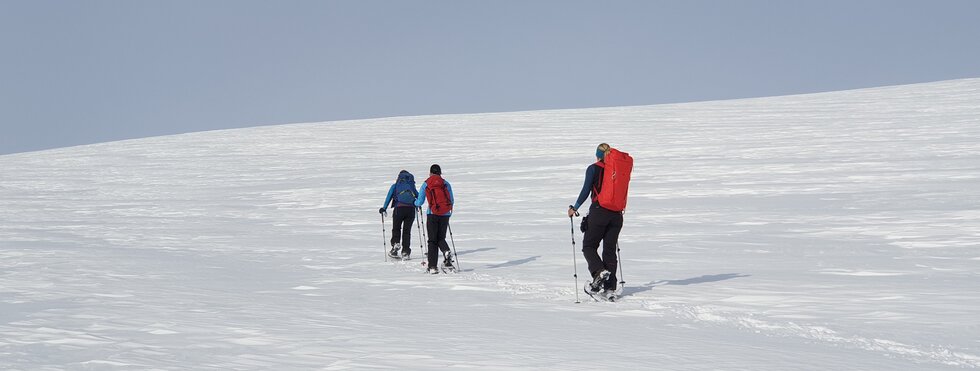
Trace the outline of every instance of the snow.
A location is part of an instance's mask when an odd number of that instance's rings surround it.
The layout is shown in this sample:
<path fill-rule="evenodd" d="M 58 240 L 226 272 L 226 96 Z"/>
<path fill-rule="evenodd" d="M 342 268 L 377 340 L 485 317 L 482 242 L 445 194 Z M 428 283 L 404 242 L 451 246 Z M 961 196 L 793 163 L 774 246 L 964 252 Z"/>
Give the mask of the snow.
<path fill-rule="evenodd" d="M 980 78 L 935 83 L 783 97 L 653 106 L 411 117 L 287 125 L 195 133 L 0 156 L 0 369 L 324 370 L 466 368 L 505 370 L 531 369 L 810 370 L 843 369 L 878 370 L 980 369 L 980 104 Z M 571 250 L 572 227 L 564 211 L 574 200 L 599 141 L 629 152 L 636 160 L 621 244 L 625 295 L 618 303 L 597 303 L 577 293 L 587 275 L 581 252 Z M 440 163 L 458 198 L 451 224 L 461 273 L 424 275 L 415 232 L 415 261 L 385 262 L 379 208 L 389 185 L 402 168 L 423 177 L 431 163 Z M 576 218 L 573 238 L 582 246 Z"/>

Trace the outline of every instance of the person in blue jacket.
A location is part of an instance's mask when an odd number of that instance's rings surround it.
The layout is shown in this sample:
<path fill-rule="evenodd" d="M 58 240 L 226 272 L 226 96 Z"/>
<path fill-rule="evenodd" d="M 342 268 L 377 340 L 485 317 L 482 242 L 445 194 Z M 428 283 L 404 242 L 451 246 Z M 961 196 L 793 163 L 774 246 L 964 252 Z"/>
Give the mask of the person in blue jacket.
<path fill-rule="evenodd" d="M 595 155 L 597 162 L 590 165 L 587 169 L 584 183 L 575 204 L 569 206 L 568 216 L 572 217 L 591 194 L 592 202 L 589 208 L 589 213 L 583 222 L 583 239 L 582 250 L 593 280 L 584 288 L 591 294 L 603 294 L 607 297 L 614 295 L 617 288 L 617 280 L 616 273 L 618 262 L 616 253 L 619 235 L 623 226 L 623 216 L 622 212 L 611 211 L 600 206 L 596 199 L 602 189 L 603 167 L 599 165 L 610 151 L 610 145 L 603 143 L 597 147 Z M 597 251 L 601 241 L 603 248 L 601 256 Z"/>
<path fill-rule="evenodd" d="M 415 218 L 415 203 L 419 194 L 415 189 L 415 183 L 414 176 L 406 170 L 401 170 L 394 184 L 390 187 L 384 202 L 384 206 L 379 209 L 379 213 L 386 214 L 386 210 L 389 206 L 393 208 L 393 222 L 391 243 L 392 249 L 387 253 L 391 257 L 406 260 L 410 259 L 411 253 L 411 233 Z"/>
<path fill-rule="evenodd" d="M 454 269 L 452 256 L 449 245 L 446 241 L 447 230 L 449 226 L 449 220 L 452 214 L 452 207 L 454 200 L 451 184 L 441 177 L 441 167 L 437 164 L 433 164 L 430 168 L 430 176 L 421 186 L 418 192 L 419 196 L 415 202 L 415 207 L 420 207 L 428 201 L 429 206 L 426 217 L 428 240 L 428 249 L 427 253 L 428 263 L 428 272 L 434 274 L 439 272 L 437 265 L 438 259 L 437 250 L 441 250 L 444 256 L 443 266 L 447 268 Z"/>

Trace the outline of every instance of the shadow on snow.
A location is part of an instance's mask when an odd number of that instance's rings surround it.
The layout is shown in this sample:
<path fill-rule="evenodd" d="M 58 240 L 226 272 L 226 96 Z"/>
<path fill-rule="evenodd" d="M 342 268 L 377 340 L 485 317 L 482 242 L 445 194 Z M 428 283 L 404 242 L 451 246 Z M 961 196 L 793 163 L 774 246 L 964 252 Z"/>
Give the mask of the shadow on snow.
<path fill-rule="evenodd" d="M 643 292 L 652 290 L 655 286 L 674 285 L 689 285 L 716 282 L 738 278 L 749 277 L 752 275 L 748 275 L 739 273 L 727 273 L 725 274 L 708 275 L 680 280 L 668 280 L 652 281 L 641 286 L 626 286 L 623 290 L 622 296 L 632 295 Z"/>
<path fill-rule="evenodd" d="M 460 251 L 455 254 L 458 255 L 465 255 L 467 254 L 480 252 L 494 250 L 497 248 L 479 248 L 479 249 Z"/>
<path fill-rule="evenodd" d="M 491 269 L 498 268 L 514 266 L 524 264 L 536 260 L 541 256 L 535 256 L 531 257 L 507 262 L 499 264 L 490 265 L 486 266 Z"/>

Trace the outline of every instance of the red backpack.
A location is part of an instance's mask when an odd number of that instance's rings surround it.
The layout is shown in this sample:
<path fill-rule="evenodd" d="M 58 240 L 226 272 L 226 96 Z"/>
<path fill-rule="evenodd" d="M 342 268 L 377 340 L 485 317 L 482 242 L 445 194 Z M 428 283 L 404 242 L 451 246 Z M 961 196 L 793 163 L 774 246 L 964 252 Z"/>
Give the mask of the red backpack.
<path fill-rule="evenodd" d="M 626 209 L 628 188 L 633 164 L 633 158 L 627 153 L 614 149 L 610 149 L 609 153 L 604 156 L 604 162 L 598 162 L 595 164 L 603 168 L 603 173 L 600 188 L 595 190 L 597 194 L 596 199 L 600 206 L 609 210 L 617 212 L 620 212 Z"/>
<path fill-rule="evenodd" d="M 426 199 L 429 204 L 430 211 L 436 215 L 445 215 L 452 211 L 453 205 L 450 195 L 444 180 L 440 175 L 432 175 L 425 181 L 426 185 Z"/>

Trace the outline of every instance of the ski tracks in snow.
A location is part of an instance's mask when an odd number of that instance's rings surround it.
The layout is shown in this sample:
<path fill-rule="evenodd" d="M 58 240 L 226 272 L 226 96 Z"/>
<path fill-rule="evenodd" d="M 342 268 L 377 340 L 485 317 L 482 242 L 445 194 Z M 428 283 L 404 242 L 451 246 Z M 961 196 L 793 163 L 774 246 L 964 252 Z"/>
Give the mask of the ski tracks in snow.
<path fill-rule="evenodd" d="M 555 306 L 564 307 L 575 305 L 581 310 L 589 310 L 599 317 L 670 317 L 687 322 L 691 326 L 721 326 L 769 337 L 795 338 L 835 346 L 881 353 L 887 357 L 902 358 L 921 363 L 937 363 L 957 367 L 980 367 L 980 356 L 956 350 L 946 346 L 934 344 L 909 344 L 892 340 L 849 334 L 844 330 L 835 330 L 824 325 L 804 323 L 806 315 L 800 315 L 799 321 L 786 321 L 746 311 L 742 308 L 733 308 L 716 305 L 704 304 L 705 300 L 688 301 L 689 298 L 671 297 L 662 290 L 652 295 L 628 294 L 633 290 L 627 285 L 622 291 L 628 293 L 615 303 L 591 301 L 584 293 L 579 295 L 581 304 L 574 304 L 575 293 L 569 288 L 555 286 L 555 282 L 533 283 L 507 276 L 470 269 L 454 274 L 427 275 L 418 260 L 390 263 L 396 270 L 410 274 L 418 274 L 420 278 L 393 281 L 357 279 L 362 282 L 371 284 L 433 288 L 451 291 L 476 291 L 495 292 L 527 300 L 550 303 Z M 648 289 L 664 285 L 667 281 L 647 283 Z M 735 278 L 739 275 L 731 275 L 727 278 Z"/>
<path fill-rule="evenodd" d="M 653 301 L 644 301 L 638 304 L 644 308 L 663 310 L 674 316 L 698 323 L 732 327 L 764 336 L 797 338 L 820 343 L 881 353 L 888 357 L 902 358 L 921 363 L 940 363 L 946 365 L 960 367 L 980 367 L 980 356 L 959 351 L 940 345 L 907 344 L 892 340 L 873 338 L 847 333 L 843 330 L 835 330 L 824 326 L 790 321 L 779 321 L 763 316 L 710 305 L 689 305 L 672 303 L 664 304 Z"/>

